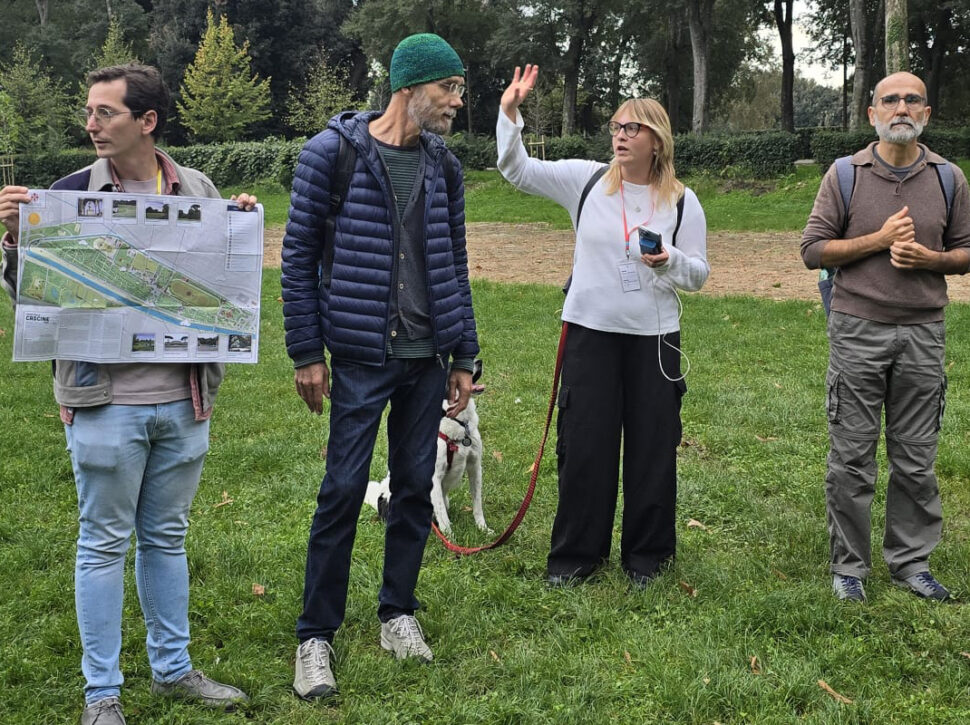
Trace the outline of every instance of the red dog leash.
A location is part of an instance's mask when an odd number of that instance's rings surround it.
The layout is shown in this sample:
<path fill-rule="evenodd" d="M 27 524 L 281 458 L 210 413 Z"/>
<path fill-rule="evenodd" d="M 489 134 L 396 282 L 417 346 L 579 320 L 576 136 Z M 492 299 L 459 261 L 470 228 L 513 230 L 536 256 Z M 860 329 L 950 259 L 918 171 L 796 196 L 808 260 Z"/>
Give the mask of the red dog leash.
<path fill-rule="evenodd" d="M 536 458 L 533 465 L 528 489 L 515 517 L 503 533 L 491 543 L 475 547 L 464 547 L 451 542 L 439 529 L 433 521 L 432 528 L 437 536 L 448 550 L 460 555 L 470 555 L 498 547 L 505 543 L 521 523 L 531 503 L 534 494 L 535 488 L 556 402 L 562 366 L 568 323 L 563 322 L 556 360 L 552 393 L 550 398 L 544 432 Z"/>

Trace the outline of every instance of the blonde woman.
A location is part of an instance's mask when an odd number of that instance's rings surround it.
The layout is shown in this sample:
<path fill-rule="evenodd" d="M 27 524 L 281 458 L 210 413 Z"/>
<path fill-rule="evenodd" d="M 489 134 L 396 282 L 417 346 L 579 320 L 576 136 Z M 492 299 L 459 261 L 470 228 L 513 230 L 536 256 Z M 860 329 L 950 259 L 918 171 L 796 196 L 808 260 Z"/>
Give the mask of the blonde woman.
<path fill-rule="evenodd" d="M 608 561 L 622 457 L 624 499 L 620 563 L 635 587 L 644 588 L 675 556 L 676 450 L 681 438 L 680 406 L 686 387 L 680 368 L 679 290 L 697 291 L 708 277 L 705 216 L 695 194 L 676 179 L 673 164 L 673 139 L 668 116 L 662 106 L 652 99 L 632 99 L 623 103 L 609 120 L 613 157 L 609 165 L 587 160 L 542 161 L 529 157 L 521 141 L 523 122 L 518 108 L 535 85 L 539 67 L 527 64 L 522 72 L 517 66 L 512 82 L 503 93 L 497 126 L 498 169 L 519 190 L 549 198 L 568 210 L 577 230 L 571 283 L 561 316 L 568 329 L 558 407 L 558 446 L 559 499 L 547 568 L 549 585 L 566 586 L 582 582 Z M 641 230 L 648 244 L 659 236 L 661 248 L 641 253 Z M 586 189 L 581 216 L 577 212 Z"/>

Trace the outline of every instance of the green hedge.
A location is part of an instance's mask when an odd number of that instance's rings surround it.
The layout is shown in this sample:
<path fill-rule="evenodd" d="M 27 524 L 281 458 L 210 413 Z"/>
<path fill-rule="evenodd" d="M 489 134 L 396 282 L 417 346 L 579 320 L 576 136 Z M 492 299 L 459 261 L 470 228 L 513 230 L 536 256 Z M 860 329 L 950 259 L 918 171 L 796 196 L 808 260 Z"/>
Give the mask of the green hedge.
<path fill-rule="evenodd" d="M 675 138 L 675 167 L 679 176 L 703 172 L 722 174 L 729 171 L 760 177 L 774 176 L 788 172 L 796 159 L 803 158 L 804 143 L 800 135 L 781 132 L 766 132 L 724 135 L 681 135 Z"/>
<path fill-rule="evenodd" d="M 846 132 L 823 129 L 801 129 L 797 133 L 771 132 L 738 134 L 680 135 L 675 138 L 675 166 L 679 175 L 706 173 L 769 177 L 790 172 L 793 161 L 803 158 L 812 158 L 827 167 L 835 158 L 856 152 L 876 138 L 872 129 Z M 288 188 L 304 139 L 289 140 L 272 139 L 261 142 L 246 142 L 175 147 L 166 149 L 177 162 L 203 171 L 219 186 L 234 185 L 273 180 Z M 93 150 L 74 150 L 53 154 L 15 157 L 15 177 L 18 184 L 44 189 L 57 179 L 93 162 L 96 157 Z M 604 133 L 588 139 L 580 136 L 546 138 L 545 159 L 580 158 L 608 160 L 611 154 L 610 138 Z M 466 169 L 492 168 L 496 162 L 496 143 L 493 138 L 457 133 L 446 141 Z M 953 160 L 970 158 L 970 132 L 970 127 L 927 129 L 922 138 L 933 151 Z"/>

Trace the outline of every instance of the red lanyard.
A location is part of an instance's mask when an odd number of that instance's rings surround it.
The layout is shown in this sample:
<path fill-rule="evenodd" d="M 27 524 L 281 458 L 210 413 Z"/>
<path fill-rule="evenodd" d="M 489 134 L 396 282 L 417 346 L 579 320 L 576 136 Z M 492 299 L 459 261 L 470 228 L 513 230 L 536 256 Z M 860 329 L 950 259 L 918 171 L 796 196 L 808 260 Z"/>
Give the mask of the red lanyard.
<path fill-rule="evenodd" d="M 655 203 L 651 198 L 651 208 L 649 216 L 642 222 L 631 227 L 627 227 L 627 220 L 625 208 L 625 203 L 623 191 L 623 184 L 621 179 L 619 190 L 621 201 L 622 225 L 623 225 L 625 245 L 625 253 L 628 260 L 630 257 L 630 245 L 629 238 L 631 233 L 639 226 L 648 224 L 651 221 L 655 211 Z"/>

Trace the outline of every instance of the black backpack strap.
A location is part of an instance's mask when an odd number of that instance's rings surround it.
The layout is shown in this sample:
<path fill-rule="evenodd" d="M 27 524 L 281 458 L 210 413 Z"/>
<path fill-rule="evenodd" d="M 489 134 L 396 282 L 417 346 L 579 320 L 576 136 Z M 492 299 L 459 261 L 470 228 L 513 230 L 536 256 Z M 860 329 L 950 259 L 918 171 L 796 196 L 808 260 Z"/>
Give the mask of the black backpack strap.
<path fill-rule="evenodd" d="M 581 194 L 577 208 L 576 221 L 575 225 L 577 230 L 585 201 L 592 189 L 609 168 L 608 165 L 600 168 L 590 177 Z"/>
<path fill-rule="evenodd" d="M 676 221 L 672 236 L 672 246 L 676 247 L 677 235 L 683 218 L 685 199 L 686 194 L 682 194 L 678 200 L 676 206 Z"/>
<path fill-rule="evenodd" d="M 336 162 L 330 181 L 330 203 L 324 225 L 324 243 L 321 264 L 321 275 L 324 285 L 329 285 L 331 280 L 334 258 L 335 236 L 336 219 L 340 212 L 345 201 L 356 162 L 356 151 L 347 139 L 343 135 L 338 133 L 339 144 Z"/>
<path fill-rule="evenodd" d="M 575 228 L 578 231 L 579 222 L 586 199 L 593 188 L 606 172 L 610 166 L 607 165 L 600 168 L 592 175 L 586 184 L 581 194 L 577 208 Z M 570 274 L 562 287 L 563 293 L 566 294 L 571 284 L 572 275 Z"/>

